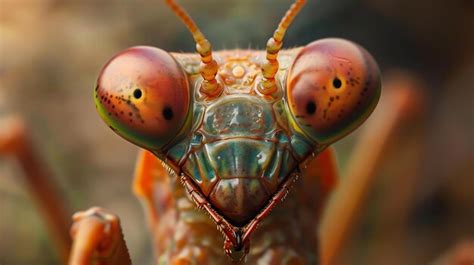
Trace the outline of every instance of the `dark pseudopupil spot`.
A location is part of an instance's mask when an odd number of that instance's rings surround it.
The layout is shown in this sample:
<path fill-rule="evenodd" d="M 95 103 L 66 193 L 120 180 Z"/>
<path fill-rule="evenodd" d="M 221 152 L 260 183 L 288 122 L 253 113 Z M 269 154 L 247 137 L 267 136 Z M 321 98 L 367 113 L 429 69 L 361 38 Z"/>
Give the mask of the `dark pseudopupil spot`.
<path fill-rule="evenodd" d="M 142 91 L 141 90 L 137 88 L 137 89 L 134 90 L 133 94 L 134 98 L 139 99 L 140 99 L 142 95 Z"/>
<path fill-rule="evenodd" d="M 333 81 L 333 86 L 336 88 L 340 88 L 342 85 L 342 81 L 340 79 L 336 77 Z"/>
<path fill-rule="evenodd" d="M 307 114 L 311 115 L 315 113 L 316 111 L 316 105 L 313 101 L 309 101 L 306 105 L 306 110 Z"/>
<path fill-rule="evenodd" d="M 166 106 L 163 110 L 162 113 L 163 117 L 167 120 L 169 121 L 170 120 L 173 118 L 173 111 L 170 107 Z"/>

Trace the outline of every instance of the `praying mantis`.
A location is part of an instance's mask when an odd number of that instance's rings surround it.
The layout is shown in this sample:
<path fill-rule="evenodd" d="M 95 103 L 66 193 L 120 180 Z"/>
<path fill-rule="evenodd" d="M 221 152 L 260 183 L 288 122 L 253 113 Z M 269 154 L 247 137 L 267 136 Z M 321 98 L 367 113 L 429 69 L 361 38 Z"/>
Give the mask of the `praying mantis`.
<path fill-rule="evenodd" d="M 190 30 L 196 42 L 197 54 L 168 53 L 153 47 L 132 47 L 115 56 L 102 69 L 94 94 L 97 110 L 108 126 L 122 137 L 146 150 L 140 153 L 137 164 L 134 189 L 144 202 L 148 212 L 159 264 L 318 264 L 331 264 L 333 253 L 331 241 L 318 240 L 315 232 L 320 220 L 322 205 L 337 183 L 337 171 L 331 144 L 345 136 L 362 124 L 374 109 L 380 96 L 380 74 L 374 59 L 359 45 L 340 39 L 326 39 L 313 42 L 302 48 L 281 50 L 286 30 L 306 1 L 295 1 L 268 42 L 266 51 L 238 50 L 212 52 L 211 45 L 184 10 L 173 1 L 165 1 Z M 98 207 L 75 214 L 72 234 L 74 239 L 69 264 L 131 264 L 118 217 Z M 384 129 L 396 123 L 398 117 L 391 117 Z M 402 98 L 391 113 L 404 106 Z M 345 230 L 322 230 L 330 234 Z"/>

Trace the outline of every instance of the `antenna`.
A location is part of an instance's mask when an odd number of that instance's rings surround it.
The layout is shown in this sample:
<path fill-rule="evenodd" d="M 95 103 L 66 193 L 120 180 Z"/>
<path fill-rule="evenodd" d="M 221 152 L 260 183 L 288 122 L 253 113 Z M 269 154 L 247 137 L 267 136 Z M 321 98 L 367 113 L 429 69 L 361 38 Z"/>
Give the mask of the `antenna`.
<path fill-rule="evenodd" d="M 217 62 L 213 59 L 212 54 L 212 48 L 210 43 L 199 29 L 196 24 L 192 19 L 181 6 L 177 4 L 174 0 L 165 0 L 165 2 L 170 8 L 181 20 L 185 25 L 191 33 L 196 43 L 196 49 L 201 57 L 201 61 L 200 72 L 204 80 L 200 89 L 200 91 L 210 97 L 215 96 L 220 93 L 221 89 L 215 78 L 218 70 Z"/>
<path fill-rule="evenodd" d="M 262 73 L 264 77 L 261 84 L 258 88 L 259 92 L 266 95 L 270 95 L 276 91 L 276 87 L 275 76 L 279 68 L 279 64 L 277 59 L 279 51 L 280 51 L 283 43 L 282 42 L 285 35 L 287 29 L 306 2 L 306 0 L 295 0 L 280 22 L 272 37 L 268 40 L 266 48 L 266 60 L 262 66 Z"/>

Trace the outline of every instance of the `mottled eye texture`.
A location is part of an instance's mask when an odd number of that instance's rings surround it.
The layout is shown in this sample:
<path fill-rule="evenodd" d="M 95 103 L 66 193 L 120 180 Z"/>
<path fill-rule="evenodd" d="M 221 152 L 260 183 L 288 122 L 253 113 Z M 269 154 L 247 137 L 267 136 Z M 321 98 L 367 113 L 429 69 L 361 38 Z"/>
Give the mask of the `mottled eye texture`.
<path fill-rule="evenodd" d="M 186 75 L 175 59 L 168 53 L 158 48 L 139 46 L 124 50 L 111 59 L 103 68 L 100 74 L 94 94 L 97 109 L 100 115 L 110 128 L 129 141 L 149 150 L 158 150 L 173 139 L 183 126 L 190 108 L 190 90 Z"/>
<path fill-rule="evenodd" d="M 303 48 L 296 57 L 288 75 L 286 96 L 290 110 L 299 128 L 313 140 L 320 144 L 329 144 L 339 139 L 349 133 L 360 125 L 374 109 L 379 99 L 381 86 L 380 76 L 378 67 L 371 55 L 363 48 L 352 42 L 340 39 L 324 39 L 311 43 Z"/>

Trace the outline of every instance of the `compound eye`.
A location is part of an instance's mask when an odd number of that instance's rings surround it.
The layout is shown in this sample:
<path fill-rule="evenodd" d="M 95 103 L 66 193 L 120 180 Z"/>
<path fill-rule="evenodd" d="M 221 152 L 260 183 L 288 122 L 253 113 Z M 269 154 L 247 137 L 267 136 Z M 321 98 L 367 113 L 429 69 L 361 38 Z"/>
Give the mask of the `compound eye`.
<path fill-rule="evenodd" d="M 378 67 L 371 55 L 364 49 L 356 44 L 342 39 L 325 39 L 313 42 L 303 48 L 297 56 L 290 70 L 287 80 L 287 88 L 286 95 L 290 110 L 296 122 L 297 126 L 313 140 L 321 144 L 329 144 L 343 137 L 362 124 L 374 109 L 379 99 L 381 86 L 380 76 Z"/>
<path fill-rule="evenodd" d="M 122 137 L 137 145 L 150 150 L 158 150 L 175 138 L 185 123 L 190 109 L 190 90 L 186 75 L 175 59 L 165 51 L 152 47 L 140 46 L 127 49 L 114 56 L 103 68 L 100 74 L 95 91 L 95 100 L 97 109 L 101 117 L 109 127 Z"/>

